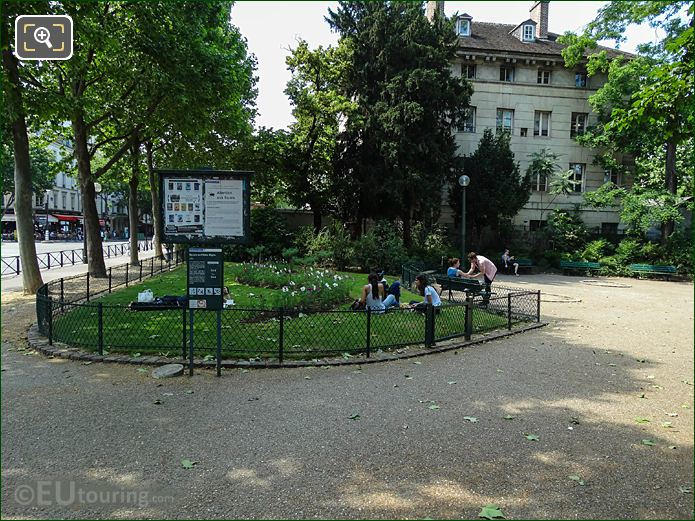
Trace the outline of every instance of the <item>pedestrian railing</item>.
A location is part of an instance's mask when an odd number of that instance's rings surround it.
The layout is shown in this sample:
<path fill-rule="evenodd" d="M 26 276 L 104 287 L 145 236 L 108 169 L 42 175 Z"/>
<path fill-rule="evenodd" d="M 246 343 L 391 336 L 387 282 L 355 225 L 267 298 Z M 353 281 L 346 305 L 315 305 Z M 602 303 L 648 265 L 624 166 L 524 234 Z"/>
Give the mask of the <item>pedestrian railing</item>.
<path fill-rule="evenodd" d="M 183 254 L 177 253 L 171 260 L 161 257 L 145 260 L 137 267 L 125 265 L 110 269 L 107 278 L 96 279 L 88 275 L 54 281 L 43 286 L 37 294 L 37 314 L 39 330 L 51 342 L 58 341 L 102 354 L 110 351 L 167 356 L 178 355 L 192 363 L 194 352 L 202 357 L 255 358 L 275 359 L 280 363 L 287 359 L 313 359 L 328 356 L 350 357 L 360 354 L 370 357 L 375 351 L 414 345 L 434 346 L 438 342 L 461 337 L 467 340 L 473 336 L 497 329 L 511 329 L 518 324 L 540 321 L 540 292 L 496 288 L 496 293 L 486 298 L 469 294 L 437 307 L 429 306 L 423 310 L 408 308 L 394 308 L 384 312 L 361 310 L 306 311 L 299 309 L 230 308 L 219 311 L 189 310 L 184 307 L 143 311 L 132 310 L 129 306 L 101 302 L 95 297 L 168 270 L 183 262 Z"/>
<path fill-rule="evenodd" d="M 44 270 L 59 267 L 70 266 L 83 263 L 85 262 L 83 247 L 78 249 L 64 250 L 37 254 L 37 260 L 40 270 Z M 12 256 L 10 257 L 2 257 L 0 263 L 0 275 L 18 275 L 22 270 L 20 256 Z M 130 255 L 130 243 L 114 244 L 103 243 L 102 247 L 104 258 L 109 258 L 126 255 Z M 138 241 L 138 250 L 143 252 L 152 250 L 154 246 L 152 241 Z"/>

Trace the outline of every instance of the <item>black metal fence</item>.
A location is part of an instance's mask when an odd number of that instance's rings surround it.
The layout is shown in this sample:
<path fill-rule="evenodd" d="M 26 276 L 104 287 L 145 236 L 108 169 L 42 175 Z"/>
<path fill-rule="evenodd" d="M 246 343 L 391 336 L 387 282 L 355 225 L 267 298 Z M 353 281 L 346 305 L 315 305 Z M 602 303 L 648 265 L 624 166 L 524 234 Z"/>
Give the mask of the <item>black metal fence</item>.
<path fill-rule="evenodd" d="M 37 254 L 37 260 L 40 270 L 49 269 L 57 267 L 71 266 L 77 264 L 81 264 L 85 261 L 83 248 L 41 253 Z M 20 256 L 0 257 L 0 275 L 18 275 L 21 271 Z M 102 246 L 104 258 L 108 258 L 126 255 L 130 255 L 130 243 L 114 244 L 105 243 Z M 146 252 L 153 249 L 153 245 L 152 241 L 138 241 L 138 251 Z"/>
<path fill-rule="evenodd" d="M 410 308 L 393 308 L 385 312 L 341 310 L 311 312 L 294 309 L 268 309 L 230 308 L 218 312 L 180 308 L 151 311 L 135 311 L 126 306 L 94 301 L 94 297 L 168 270 L 185 261 L 181 253 L 168 261 L 164 258 L 148 259 L 135 269 L 126 265 L 110 269 L 107 279 L 96 279 L 85 276 L 64 279 L 44 285 L 37 294 L 37 314 L 39 329 L 51 342 L 58 341 L 104 354 L 110 351 L 193 358 L 194 352 L 199 356 L 242 358 L 275 358 L 281 363 L 286 359 L 309 359 L 331 356 L 370 355 L 377 350 L 424 344 L 427 348 L 438 342 L 459 337 L 469 339 L 474 335 L 497 329 L 511 329 L 518 323 L 540 321 L 540 292 L 522 291 L 496 292 L 486 300 L 467 293 L 438 307 L 429 306 L 421 311 Z"/>

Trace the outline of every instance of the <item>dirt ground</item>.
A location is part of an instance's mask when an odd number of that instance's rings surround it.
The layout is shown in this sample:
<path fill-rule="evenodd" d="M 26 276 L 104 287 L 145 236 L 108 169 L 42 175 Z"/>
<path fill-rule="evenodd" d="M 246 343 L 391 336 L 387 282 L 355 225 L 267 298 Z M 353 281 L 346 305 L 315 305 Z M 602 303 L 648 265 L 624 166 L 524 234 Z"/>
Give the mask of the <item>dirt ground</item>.
<path fill-rule="evenodd" d="M 476 518 L 484 504 L 497 504 L 508 518 L 693 519 L 693 283 L 627 279 L 598 279 L 600 286 L 579 277 L 539 275 L 523 277 L 499 277 L 499 283 L 542 290 L 545 328 L 456 351 L 409 360 L 353 367 L 245 371 L 229 370 L 218 380 L 212 372 L 200 371 L 194 376 L 158 381 L 132 367 L 50 359 L 24 351 L 26 330 L 34 318 L 33 299 L 2 291 L 2 518 L 160 518 Z M 55 485 L 72 483 L 80 491 L 138 492 L 139 502 L 115 494 L 104 500 L 59 501 Z M 190 470 L 181 466 L 182 458 L 195 462 Z"/>

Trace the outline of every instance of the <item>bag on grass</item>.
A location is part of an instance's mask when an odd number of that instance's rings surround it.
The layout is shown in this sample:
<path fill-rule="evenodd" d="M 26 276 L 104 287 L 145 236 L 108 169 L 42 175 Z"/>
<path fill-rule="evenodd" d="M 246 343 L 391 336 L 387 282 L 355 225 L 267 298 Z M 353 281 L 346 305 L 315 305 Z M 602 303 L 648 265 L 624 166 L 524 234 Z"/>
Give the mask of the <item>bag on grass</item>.
<path fill-rule="evenodd" d="M 138 301 L 139 303 L 146 302 L 153 302 L 154 298 L 152 290 L 147 289 L 147 290 L 138 293 Z"/>

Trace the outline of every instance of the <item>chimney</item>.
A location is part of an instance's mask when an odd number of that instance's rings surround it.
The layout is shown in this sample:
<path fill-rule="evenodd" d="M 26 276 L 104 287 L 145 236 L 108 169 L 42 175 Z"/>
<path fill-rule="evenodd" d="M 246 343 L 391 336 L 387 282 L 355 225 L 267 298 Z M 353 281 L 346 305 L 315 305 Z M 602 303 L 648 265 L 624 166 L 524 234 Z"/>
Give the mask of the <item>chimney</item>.
<path fill-rule="evenodd" d="M 433 1 L 435 0 L 428 0 L 426 6 L 426 17 L 430 22 L 434 21 L 435 17 L 443 17 L 444 13 L 444 0 Z"/>
<path fill-rule="evenodd" d="M 541 39 L 547 39 L 548 35 L 548 28 L 549 0 L 538 0 L 534 2 L 530 11 L 530 18 L 537 23 L 537 37 Z"/>

